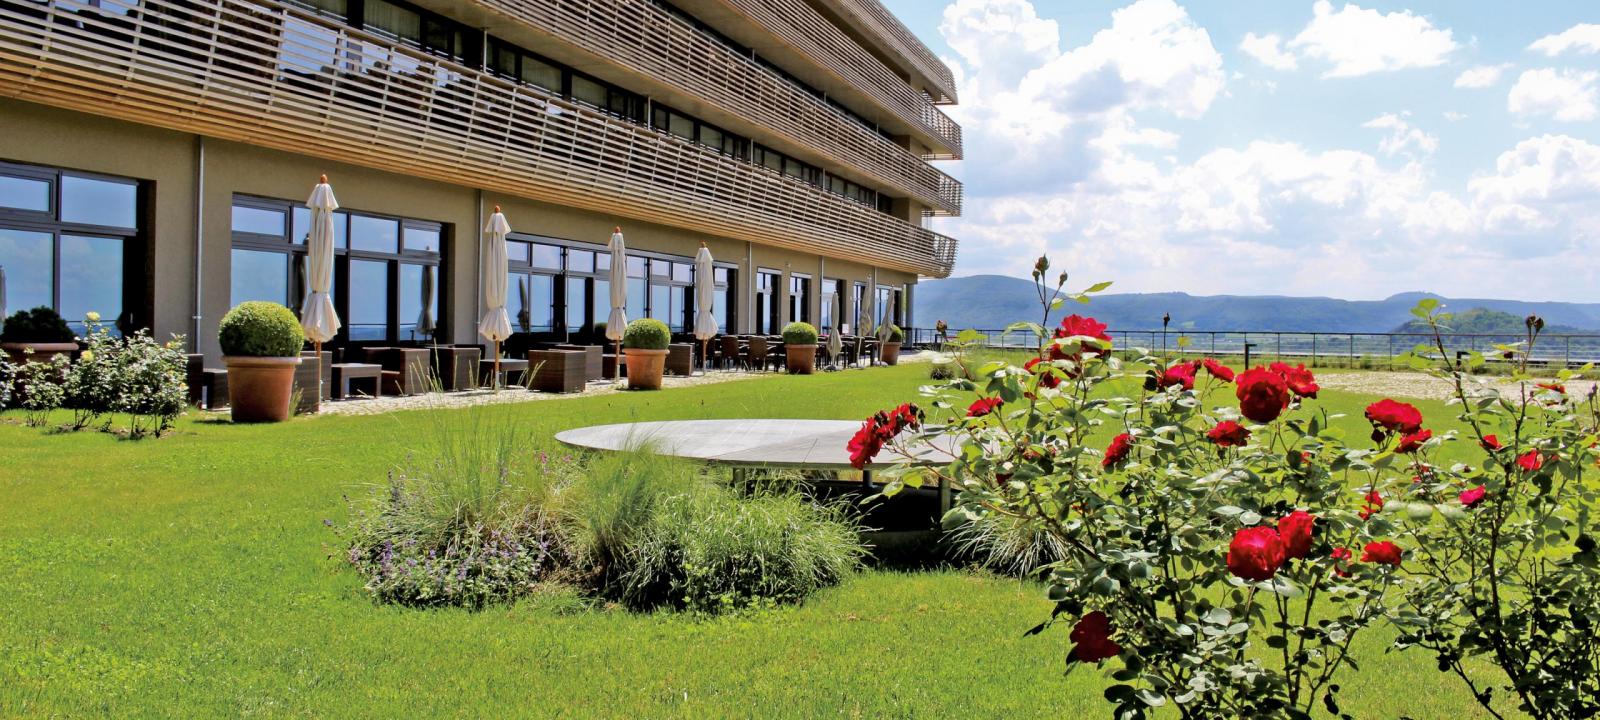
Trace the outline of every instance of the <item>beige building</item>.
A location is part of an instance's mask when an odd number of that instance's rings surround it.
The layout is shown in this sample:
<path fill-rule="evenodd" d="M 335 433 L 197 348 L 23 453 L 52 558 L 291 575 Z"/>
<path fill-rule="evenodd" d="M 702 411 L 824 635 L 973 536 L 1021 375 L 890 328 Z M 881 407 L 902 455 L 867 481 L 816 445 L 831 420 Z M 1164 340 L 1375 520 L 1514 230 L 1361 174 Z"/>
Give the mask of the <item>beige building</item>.
<path fill-rule="evenodd" d="M 657 316 L 680 332 L 693 327 L 692 258 L 703 241 L 718 259 L 716 312 L 726 331 L 772 333 L 790 320 L 862 329 L 864 304 L 905 325 L 916 279 L 949 275 L 957 243 L 928 229 L 928 217 L 960 214 L 961 185 L 928 162 L 961 157 L 961 131 L 936 106 L 956 100 L 950 71 L 876 0 L 0 0 L 0 266 L 7 272 L 6 308 L 53 306 L 71 321 L 93 309 L 124 327 L 188 335 L 193 346 L 215 358 L 217 320 L 235 303 L 260 298 L 298 307 L 303 291 L 305 199 L 320 174 L 328 174 L 340 203 L 334 297 L 345 327 L 335 345 L 479 341 L 481 229 L 497 205 L 512 223 L 510 300 L 513 328 L 523 340 L 593 340 L 608 311 L 606 240 L 621 225 L 629 244 L 629 317 Z M 432 334 L 417 323 L 425 314 L 437 319 Z"/>

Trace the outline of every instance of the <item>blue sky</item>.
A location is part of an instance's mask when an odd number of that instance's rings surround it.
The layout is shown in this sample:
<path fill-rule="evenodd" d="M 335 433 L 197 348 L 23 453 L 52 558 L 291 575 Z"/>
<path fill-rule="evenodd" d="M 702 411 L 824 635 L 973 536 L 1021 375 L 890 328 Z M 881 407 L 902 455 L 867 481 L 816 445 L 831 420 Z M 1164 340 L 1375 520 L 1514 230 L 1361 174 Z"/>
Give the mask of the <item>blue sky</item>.
<path fill-rule="evenodd" d="M 1600 301 L 1600 131 L 1600 24 L 1600 6 L 1593 2 L 1213 2 L 1061 0 L 884 0 L 957 74 L 962 104 L 946 109 L 965 127 L 968 160 L 942 166 L 967 183 L 966 215 L 935 226 L 963 240 L 957 274 L 1024 274 L 1034 255 L 1045 250 L 1086 282 L 1109 278 L 1122 291 L 1320 295 L 1370 299 L 1408 290 L 1527 299 Z"/>

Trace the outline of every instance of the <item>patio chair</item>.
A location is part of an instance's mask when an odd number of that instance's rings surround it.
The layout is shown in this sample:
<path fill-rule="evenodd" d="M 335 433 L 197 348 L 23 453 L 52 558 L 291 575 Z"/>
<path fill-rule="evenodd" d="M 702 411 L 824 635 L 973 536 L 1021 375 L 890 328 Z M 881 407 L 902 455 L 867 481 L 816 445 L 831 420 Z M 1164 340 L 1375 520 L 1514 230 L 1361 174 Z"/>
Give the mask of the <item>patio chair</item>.
<path fill-rule="evenodd" d="M 687 343 L 672 343 L 668 349 L 669 353 L 665 361 L 664 372 L 668 374 L 683 376 L 692 376 L 694 366 L 694 345 Z"/>
<path fill-rule="evenodd" d="M 759 369 L 764 370 L 769 347 L 767 338 L 763 336 L 752 336 L 745 350 L 745 364 L 748 369 Z"/>
<path fill-rule="evenodd" d="M 782 341 L 775 342 L 769 341 L 767 354 L 765 360 L 765 364 L 770 365 L 775 371 L 786 366 L 786 344 Z"/>
<path fill-rule="evenodd" d="M 428 350 L 420 348 L 407 348 L 387 347 L 387 348 L 367 348 L 365 362 L 380 365 L 383 369 L 382 392 L 387 395 L 414 395 L 426 392 L 432 389 L 430 385 L 430 363 Z"/>
<path fill-rule="evenodd" d="M 722 366 L 726 369 L 730 369 L 734 367 L 739 363 L 740 357 L 740 344 L 738 336 L 726 335 L 721 336 L 719 343 L 720 347 L 720 361 Z"/>

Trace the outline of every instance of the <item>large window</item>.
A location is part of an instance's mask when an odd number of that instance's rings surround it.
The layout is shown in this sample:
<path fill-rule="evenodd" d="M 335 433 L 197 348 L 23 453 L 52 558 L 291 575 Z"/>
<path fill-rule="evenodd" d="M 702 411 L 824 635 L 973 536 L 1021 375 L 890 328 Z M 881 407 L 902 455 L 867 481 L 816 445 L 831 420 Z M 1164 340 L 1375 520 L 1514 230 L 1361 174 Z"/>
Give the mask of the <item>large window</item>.
<path fill-rule="evenodd" d="M 880 324 L 888 323 L 903 327 L 904 323 L 903 293 L 901 288 L 879 284 L 877 288 L 877 304 L 875 308 L 875 321 Z"/>
<path fill-rule="evenodd" d="M 5 306 L 9 312 L 41 306 L 55 308 L 76 331 L 83 332 L 85 315 L 92 311 L 121 332 L 148 325 L 149 318 L 137 309 L 145 307 L 145 247 L 141 230 L 141 187 L 137 180 L 79 173 L 50 168 L 0 163 L 0 266 L 6 273 Z"/>
<path fill-rule="evenodd" d="M 868 298 L 866 283 L 857 282 L 853 284 L 852 312 L 854 320 L 851 329 L 852 334 L 863 335 L 869 334 L 873 328 L 872 320 L 867 316 L 865 304 Z"/>
<path fill-rule="evenodd" d="M 845 281 L 834 278 L 824 278 L 820 302 L 820 323 L 819 328 L 825 331 L 835 328 L 835 324 L 843 317 L 839 303 L 844 299 Z"/>
<path fill-rule="evenodd" d="M 335 342 L 426 342 L 439 335 L 443 275 L 440 271 L 444 227 L 436 222 L 342 210 L 334 212 L 335 267 L 331 291 L 344 327 Z M 231 304 L 257 299 L 281 303 L 298 311 L 308 288 L 305 246 L 310 226 L 310 211 L 298 203 L 236 195 L 232 206 Z"/>
<path fill-rule="evenodd" d="M 779 325 L 779 305 L 777 295 L 779 283 L 781 282 L 781 273 L 775 270 L 759 269 L 755 277 L 755 334 L 769 335 L 777 332 Z"/>
<path fill-rule="evenodd" d="M 792 272 L 790 276 L 789 299 L 789 321 L 807 322 L 811 320 L 809 300 L 810 296 L 811 276 Z"/>

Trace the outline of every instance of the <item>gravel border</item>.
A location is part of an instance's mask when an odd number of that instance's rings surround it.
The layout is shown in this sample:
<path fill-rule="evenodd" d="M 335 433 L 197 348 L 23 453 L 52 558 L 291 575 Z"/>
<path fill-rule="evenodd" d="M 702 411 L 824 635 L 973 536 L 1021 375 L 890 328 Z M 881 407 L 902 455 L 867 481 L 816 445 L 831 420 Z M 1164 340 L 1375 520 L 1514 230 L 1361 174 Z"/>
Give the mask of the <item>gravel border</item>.
<path fill-rule="evenodd" d="M 1375 371 L 1356 371 L 1318 375 L 1317 382 L 1323 388 L 1379 396 L 1434 400 L 1446 400 L 1454 396 L 1454 384 L 1448 380 L 1417 372 Z M 1518 384 L 1494 378 L 1483 378 L 1488 381 L 1487 386 L 1498 390 L 1509 397 L 1515 397 L 1519 391 Z M 1594 389 L 1596 381 L 1574 380 L 1565 384 L 1569 393 L 1578 396 L 1585 396 Z"/>

